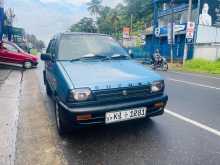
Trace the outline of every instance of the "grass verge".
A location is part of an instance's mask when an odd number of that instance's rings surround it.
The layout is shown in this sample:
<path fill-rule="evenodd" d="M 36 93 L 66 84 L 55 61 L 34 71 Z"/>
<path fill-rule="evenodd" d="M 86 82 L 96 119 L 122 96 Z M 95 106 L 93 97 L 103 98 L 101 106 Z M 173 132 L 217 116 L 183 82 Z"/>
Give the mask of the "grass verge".
<path fill-rule="evenodd" d="M 175 70 L 189 72 L 203 73 L 214 74 L 220 75 L 220 60 L 216 61 L 210 61 L 202 59 L 196 59 L 192 60 L 186 61 L 184 65 L 180 67 L 181 66 L 176 65 L 172 65 L 171 68 L 173 68 Z"/>

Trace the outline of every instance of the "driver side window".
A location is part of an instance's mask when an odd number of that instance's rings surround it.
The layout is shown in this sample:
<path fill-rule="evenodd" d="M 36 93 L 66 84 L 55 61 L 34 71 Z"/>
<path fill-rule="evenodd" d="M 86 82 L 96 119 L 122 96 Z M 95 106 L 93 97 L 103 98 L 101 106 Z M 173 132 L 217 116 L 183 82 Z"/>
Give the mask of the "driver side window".
<path fill-rule="evenodd" d="M 18 53 L 19 52 L 17 48 L 12 45 L 5 43 L 3 43 L 3 46 L 6 50 Z"/>
<path fill-rule="evenodd" d="M 55 42 L 56 42 L 54 38 L 53 40 L 51 40 L 47 49 L 47 53 L 51 55 L 53 57 L 55 57 Z"/>

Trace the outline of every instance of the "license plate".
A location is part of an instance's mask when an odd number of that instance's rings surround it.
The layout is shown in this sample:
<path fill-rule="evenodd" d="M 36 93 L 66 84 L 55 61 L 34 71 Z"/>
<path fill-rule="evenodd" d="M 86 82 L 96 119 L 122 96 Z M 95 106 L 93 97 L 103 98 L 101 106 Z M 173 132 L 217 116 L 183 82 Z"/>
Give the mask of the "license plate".
<path fill-rule="evenodd" d="M 105 118 L 105 123 L 107 124 L 119 122 L 124 121 L 132 120 L 141 118 L 145 118 L 146 117 L 147 109 L 148 108 L 137 108 L 135 109 L 127 110 L 112 112 L 106 113 Z"/>

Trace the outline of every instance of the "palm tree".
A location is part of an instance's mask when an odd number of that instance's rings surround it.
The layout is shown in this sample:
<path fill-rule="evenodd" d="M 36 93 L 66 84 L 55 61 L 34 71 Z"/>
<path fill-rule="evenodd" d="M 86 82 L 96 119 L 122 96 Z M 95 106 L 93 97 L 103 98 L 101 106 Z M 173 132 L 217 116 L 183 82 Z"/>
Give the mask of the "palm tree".
<path fill-rule="evenodd" d="M 100 13 L 102 6 L 101 7 L 102 0 L 91 0 L 91 1 L 87 3 L 88 9 L 88 11 L 92 14 L 90 15 L 96 16 Z"/>
<path fill-rule="evenodd" d="M 116 34 L 117 31 L 117 24 L 119 23 L 120 19 L 118 15 L 117 11 L 112 11 L 111 16 L 111 20 L 113 27 L 115 31 Z"/>

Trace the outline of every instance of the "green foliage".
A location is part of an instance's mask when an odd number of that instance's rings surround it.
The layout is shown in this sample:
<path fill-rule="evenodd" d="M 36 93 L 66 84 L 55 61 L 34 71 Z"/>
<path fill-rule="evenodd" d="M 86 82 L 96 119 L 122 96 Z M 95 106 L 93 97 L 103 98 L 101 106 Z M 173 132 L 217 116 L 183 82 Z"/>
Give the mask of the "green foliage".
<path fill-rule="evenodd" d="M 93 33 L 97 31 L 97 30 L 94 23 L 93 19 L 91 18 L 90 18 L 85 17 L 81 19 L 78 23 L 71 26 L 70 29 L 71 32 L 89 32 Z"/>
<path fill-rule="evenodd" d="M 98 15 L 99 14 L 102 7 L 101 5 L 102 1 L 103 0 L 91 0 L 91 1 L 87 3 L 88 9 L 88 10 L 91 14 L 92 15 Z"/>
<path fill-rule="evenodd" d="M 31 44 L 31 48 L 39 50 L 39 51 L 43 49 L 44 47 L 45 49 L 45 43 L 43 41 L 39 40 L 38 40 L 36 36 L 32 34 L 26 34 L 26 36 L 25 36 L 28 43 Z"/>
<path fill-rule="evenodd" d="M 125 0 L 125 1 L 127 5 L 127 9 L 128 15 L 133 15 L 134 19 L 134 22 L 140 21 L 144 21 L 148 20 L 151 16 L 152 12 L 151 2 L 153 1 L 149 0 Z"/>
<path fill-rule="evenodd" d="M 31 49 L 30 52 L 32 55 L 38 55 L 38 51 L 35 49 Z"/>
<path fill-rule="evenodd" d="M 123 4 L 118 4 L 116 7 L 112 8 L 104 6 L 102 6 L 102 0 L 91 0 L 91 1 L 87 3 L 88 9 L 88 11 L 92 14 L 90 15 L 96 16 L 96 21 L 88 20 L 90 18 L 84 18 L 81 20 L 76 24 L 71 26 L 71 31 L 84 31 L 89 32 L 97 30 L 100 33 L 110 34 L 116 37 L 116 38 L 120 38 L 122 37 L 122 33 L 123 27 L 130 27 L 131 23 L 131 14 L 133 18 L 133 34 L 140 34 L 140 32 L 144 30 L 146 24 L 150 24 L 151 23 L 152 15 L 152 11 L 151 0 L 125 0 Z M 96 22 L 96 26 L 93 25 L 92 22 Z"/>
<path fill-rule="evenodd" d="M 202 59 L 193 59 L 195 60 L 190 60 L 185 63 L 183 67 L 183 70 L 188 71 L 204 73 L 219 74 L 220 74 L 220 60 L 216 61 L 210 61 Z"/>

